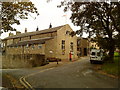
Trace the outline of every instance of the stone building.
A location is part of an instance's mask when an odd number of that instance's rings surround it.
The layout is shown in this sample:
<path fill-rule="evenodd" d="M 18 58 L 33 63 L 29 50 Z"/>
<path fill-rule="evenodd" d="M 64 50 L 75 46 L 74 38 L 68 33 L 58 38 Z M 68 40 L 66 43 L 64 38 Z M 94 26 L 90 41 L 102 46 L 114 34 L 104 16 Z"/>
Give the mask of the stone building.
<path fill-rule="evenodd" d="M 95 42 L 91 41 L 90 44 L 90 49 L 100 49 L 100 46 Z"/>
<path fill-rule="evenodd" d="M 89 52 L 89 43 L 87 38 L 82 38 L 78 37 L 77 40 L 77 53 L 78 57 L 83 56 L 87 56 Z"/>
<path fill-rule="evenodd" d="M 6 38 L 2 40 L 3 46 L 4 44 L 5 55 L 29 55 L 29 54 L 33 55 L 37 54 L 38 55 L 44 55 L 45 57 L 45 59 L 50 58 L 57 58 L 63 60 L 69 60 L 69 55 L 71 51 L 72 55 L 72 59 L 77 59 L 77 37 L 75 36 L 71 37 L 69 34 L 73 31 L 69 25 L 67 23 L 66 25 L 55 27 L 54 28 L 50 27 L 51 28 L 43 30 L 39 30 L 32 32 L 27 32 L 27 28 L 24 33 L 17 32 L 17 35 L 13 35 Z"/>

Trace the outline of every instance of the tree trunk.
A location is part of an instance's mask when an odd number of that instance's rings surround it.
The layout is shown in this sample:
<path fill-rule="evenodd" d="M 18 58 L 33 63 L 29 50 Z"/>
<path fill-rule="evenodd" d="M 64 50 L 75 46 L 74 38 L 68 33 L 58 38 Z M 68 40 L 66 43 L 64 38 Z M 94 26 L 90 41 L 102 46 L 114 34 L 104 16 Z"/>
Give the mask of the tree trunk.
<path fill-rule="evenodd" d="M 115 46 L 113 42 L 111 42 L 109 50 L 109 60 L 112 64 L 114 61 L 114 54 Z"/>

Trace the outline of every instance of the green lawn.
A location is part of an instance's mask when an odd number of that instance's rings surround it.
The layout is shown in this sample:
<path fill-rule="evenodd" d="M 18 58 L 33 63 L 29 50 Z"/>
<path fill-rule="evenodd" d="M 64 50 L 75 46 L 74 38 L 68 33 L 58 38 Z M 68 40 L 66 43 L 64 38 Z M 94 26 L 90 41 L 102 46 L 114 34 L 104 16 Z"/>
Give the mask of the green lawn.
<path fill-rule="evenodd" d="M 102 70 L 109 74 L 115 75 L 118 76 L 118 75 L 119 70 L 118 72 L 119 68 L 118 68 L 120 64 L 120 57 L 115 57 L 118 56 L 116 52 L 115 54 L 114 61 L 114 63 L 104 63 L 102 66 Z"/>

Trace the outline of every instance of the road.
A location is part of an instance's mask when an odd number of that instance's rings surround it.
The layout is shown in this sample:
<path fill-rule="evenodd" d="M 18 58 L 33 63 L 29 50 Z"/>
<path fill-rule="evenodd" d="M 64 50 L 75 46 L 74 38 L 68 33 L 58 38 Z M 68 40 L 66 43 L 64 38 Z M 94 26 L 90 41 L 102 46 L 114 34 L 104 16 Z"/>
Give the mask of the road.
<path fill-rule="evenodd" d="M 88 56 L 83 58 L 77 61 L 73 62 L 65 63 L 66 64 L 59 63 L 59 65 L 58 65 L 55 63 L 47 66 L 47 65 L 42 67 L 42 68 L 40 67 L 28 69 L 15 69 L 3 70 L 4 75 L 6 73 L 12 76 L 13 77 L 23 85 L 27 88 L 117 88 L 118 86 L 118 79 L 116 79 L 100 74 L 93 70 L 93 67 L 96 65 L 90 64 Z"/>

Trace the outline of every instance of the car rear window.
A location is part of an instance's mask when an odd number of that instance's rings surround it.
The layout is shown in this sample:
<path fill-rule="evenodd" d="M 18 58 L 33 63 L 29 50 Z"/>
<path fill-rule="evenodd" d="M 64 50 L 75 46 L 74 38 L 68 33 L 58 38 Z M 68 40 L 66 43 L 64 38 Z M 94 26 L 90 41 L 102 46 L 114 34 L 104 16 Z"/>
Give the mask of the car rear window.
<path fill-rule="evenodd" d="M 91 55 L 95 55 L 95 52 L 92 52 Z"/>

